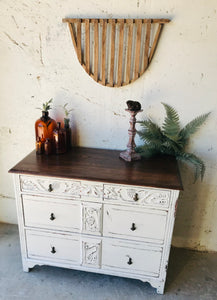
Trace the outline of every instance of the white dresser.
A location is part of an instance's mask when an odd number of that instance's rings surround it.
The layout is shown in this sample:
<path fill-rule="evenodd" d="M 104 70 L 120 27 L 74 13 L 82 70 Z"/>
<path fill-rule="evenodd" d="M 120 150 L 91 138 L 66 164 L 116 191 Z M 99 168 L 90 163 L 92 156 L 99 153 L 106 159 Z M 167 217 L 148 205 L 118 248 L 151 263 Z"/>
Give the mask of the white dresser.
<path fill-rule="evenodd" d="M 139 279 L 150 284 L 157 289 L 158 293 L 162 294 L 164 290 L 176 208 L 179 191 L 182 187 L 176 163 L 173 159 L 166 157 L 165 159 L 159 158 L 158 164 L 150 161 L 128 163 L 119 159 L 117 151 L 81 148 L 77 148 L 66 155 L 58 157 L 54 156 L 49 157 L 37 156 L 33 152 L 17 165 L 9 171 L 14 174 L 23 267 L 25 272 L 36 265 L 49 265 Z M 146 179 L 145 171 L 154 174 L 155 184 L 151 184 L 147 179 L 148 185 L 139 181 Z M 102 158 L 97 162 L 100 153 L 104 155 L 104 159 L 108 158 L 105 154 L 109 154 L 109 160 L 104 163 Z M 173 188 L 164 182 L 173 178 Z M 160 164 L 163 169 L 160 173 L 158 169 Z M 142 171 L 144 179 L 140 177 Z M 152 164 L 154 169 L 149 170 Z M 148 167 L 149 172 L 144 166 Z M 162 180 L 160 185 L 160 176 Z"/>

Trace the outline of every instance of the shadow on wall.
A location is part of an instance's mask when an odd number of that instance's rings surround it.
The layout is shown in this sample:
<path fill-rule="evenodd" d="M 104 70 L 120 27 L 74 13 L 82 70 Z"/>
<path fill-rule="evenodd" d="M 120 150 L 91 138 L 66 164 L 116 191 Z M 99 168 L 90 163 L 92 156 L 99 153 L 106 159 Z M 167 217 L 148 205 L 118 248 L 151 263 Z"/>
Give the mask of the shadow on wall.
<path fill-rule="evenodd" d="M 194 181 L 194 175 L 192 170 L 189 165 L 181 164 L 179 166 L 184 189 L 184 191 L 180 192 L 178 207 L 175 224 L 174 231 L 173 245 L 179 247 L 191 248 L 196 250 L 205 251 L 209 250 L 206 244 L 203 240 L 202 242 L 203 235 L 203 231 L 206 226 L 204 225 L 206 213 L 209 204 L 206 200 L 206 196 L 210 193 L 210 189 L 209 185 L 205 181 L 205 180 L 201 182 L 199 178 L 195 184 Z"/>

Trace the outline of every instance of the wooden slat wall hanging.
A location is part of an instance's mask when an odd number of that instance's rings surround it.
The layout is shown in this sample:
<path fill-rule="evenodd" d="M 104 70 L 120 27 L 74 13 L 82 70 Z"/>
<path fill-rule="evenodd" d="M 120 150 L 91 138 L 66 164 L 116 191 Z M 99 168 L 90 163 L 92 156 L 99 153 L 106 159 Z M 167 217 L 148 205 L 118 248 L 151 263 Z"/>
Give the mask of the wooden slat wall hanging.
<path fill-rule="evenodd" d="M 73 44 L 79 61 L 89 75 L 97 82 L 105 86 L 114 87 L 118 87 L 126 85 L 133 82 L 143 74 L 150 64 L 156 49 L 159 38 L 164 24 L 171 21 L 168 19 L 82 19 L 66 18 L 62 21 L 68 23 Z"/>

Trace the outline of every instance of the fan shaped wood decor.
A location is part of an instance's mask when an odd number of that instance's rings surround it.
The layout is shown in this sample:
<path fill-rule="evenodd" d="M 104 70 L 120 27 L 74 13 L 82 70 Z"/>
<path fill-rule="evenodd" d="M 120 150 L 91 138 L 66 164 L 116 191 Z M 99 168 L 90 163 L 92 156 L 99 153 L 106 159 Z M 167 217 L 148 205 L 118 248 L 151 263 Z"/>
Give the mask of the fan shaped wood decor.
<path fill-rule="evenodd" d="M 79 61 L 89 75 L 97 82 L 105 86 L 114 87 L 118 87 L 126 85 L 134 81 L 142 75 L 148 67 L 152 59 L 164 24 L 171 21 L 168 19 L 78 19 L 66 18 L 62 21 L 68 23 L 74 47 Z"/>

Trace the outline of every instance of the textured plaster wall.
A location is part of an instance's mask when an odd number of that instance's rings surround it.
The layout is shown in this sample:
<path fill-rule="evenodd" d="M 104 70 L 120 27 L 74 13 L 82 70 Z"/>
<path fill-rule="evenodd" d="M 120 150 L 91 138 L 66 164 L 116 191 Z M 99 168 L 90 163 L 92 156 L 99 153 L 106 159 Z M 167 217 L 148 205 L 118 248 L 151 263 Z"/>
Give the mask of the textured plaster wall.
<path fill-rule="evenodd" d="M 200 250 L 217 250 L 217 129 L 217 18 L 217 1 L 193 0 L 189 1 L 167 0 L 158 1 L 132 0 L 107 1 L 103 0 L 28 1 L 2 0 L 0 4 L 0 133 L 0 222 L 17 223 L 12 176 L 6 172 L 34 148 L 34 122 L 41 114 L 36 108 L 53 96 L 55 108 L 50 115 L 59 120 L 64 118 L 57 106 L 68 102 L 73 110 L 71 116 L 71 126 L 73 130 L 74 140 L 77 145 L 103 148 L 124 149 L 127 142 L 128 116 L 124 111 L 126 100 L 131 99 L 140 101 L 144 110 L 139 119 L 149 116 L 161 125 L 165 112 L 160 102 L 163 101 L 174 106 L 178 110 L 183 125 L 198 115 L 212 110 L 211 115 L 205 126 L 196 134 L 189 146 L 189 150 L 200 156 L 205 162 L 207 167 L 204 181 L 193 184 L 193 176 L 190 167 L 180 166 L 185 191 L 181 193 L 174 232 L 173 244 L 177 246 L 188 247 Z M 172 22 L 165 26 L 156 53 L 148 71 L 133 84 L 120 88 L 107 88 L 99 85 L 88 76 L 79 64 L 75 55 L 67 25 L 62 23 L 62 17 L 123 17 L 128 18 L 161 17 L 171 18 Z M 141 143 L 137 137 L 137 144 Z"/>

